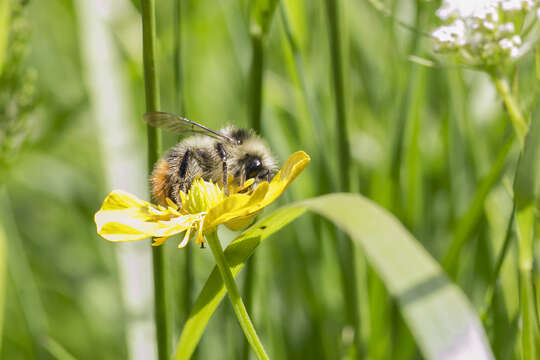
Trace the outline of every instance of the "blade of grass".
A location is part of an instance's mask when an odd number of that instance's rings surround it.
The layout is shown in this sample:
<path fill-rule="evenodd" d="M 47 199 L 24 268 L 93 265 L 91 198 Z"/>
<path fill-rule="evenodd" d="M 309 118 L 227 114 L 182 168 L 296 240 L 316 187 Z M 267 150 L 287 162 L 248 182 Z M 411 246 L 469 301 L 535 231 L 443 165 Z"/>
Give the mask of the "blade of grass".
<path fill-rule="evenodd" d="M 278 2 L 277 0 L 258 0 L 253 3 L 251 13 L 249 34 L 252 47 L 252 58 L 250 67 L 249 94 L 248 104 L 250 125 L 256 132 L 260 134 L 262 130 L 261 122 L 263 94 L 263 82 L 265 51 L 264 53 L 265 40 Z"/>
<path fill-rule="evenodd" d="M 0 213 L 6 233 L 10 240 L 9 247 L 9 253 L 6 257 L 9 262 L 7 267 L 16 295 L 19 299 L 21 305 L 21 309 L 31 338 L 33 357 L 40 358 L 44 356 L 42 347 L 39 341 L 43 336 L 47 336 L 49 329 L 49 325 L 47 316 L 35 276 L 33 272 L 23 240 L 19 231 L 19 225 L 14 217 L 14 211 L 8 192 L 6 188 L 0 188 Z"/>
<path fill-rule="evenodd" d="M 387 9 L 385 5 L 381 2 L 377 0 L 368 0 L 372 7 L 385 17 L 387 17 L 397 24 L 406 29 L 412 32 L 425 37 L 430 38 L 433 36 L 431 34 L 420 30 L 418 26 L 411 25 L 397 18 L 391 10 Z"/>
<path fill-rule="evenodd" d="M 480 183 L 476 191 L 472 201 L 464 216 L 458 220 L 451 243 L 442 261 L 443 267 L 452 279 L 456 278 L 459 265 L 459 256 L 463 247 L 468 239 L 471 233 L 477 225 L 481 217 L 485 200 L 491 190 L 500 178 L 506 165 L 506 161 L 512 147 L 513 141 L 513 136 L 503 144 L 498 153 L 489 172 L 486 176 Z"/>
<path fill-rule="evenodd" d="M 157 75 L 155 49 L 156 36 L 155 15 L 155 0 L 141 0 L 142 29 L 143 41 L 143 53 L 144 75 L 146 107 L 146 111 L 158 111 L 160 107 L 159 90 Z M 166 266 L 164 252 L 165 247 L 159 246 L 157 247 L 152 247 L 152 252 L 154 283 L 155 320 L 156 328 L 156 338 L 158 350 L 158 359 L 165 360 L 169 359 L 169 326 L 167 308 L 167 297 L 165 271 Z M 161 147 L 161 135 L 159 130 L 147 124 L 147 149 L 148 153 L 147 157 L 149 174 L 150 174 L 155 163 L 159 158 Z"/>
<path fill-rule="evenodd" d="M 293 56 L 294 66 L 298 80 L 306 105 L 307 110 L 312 123 L 315 137 L 315 142 L 319 151 L 319 156 L 320 160 L 314 159 L 318 163 L 317 167 L 320 181 L 318 183 L 320 189 L 319 193 L 327 193 L 334 187 L 333 180 L 329 175 L 331 172 L 328 165 L 329 159 L 328 153 L 325 149 L 326 142 L 325 138 L 326 134 L 325 126 L 322 121 L 313 93 L 308 86 L 306 75 L 305 67 L 301 52 L 291 28 L 289 18 L 284 4 L 280 3 L 279 8 L 283 27 L 285 35 Z"/>
<path fill-rule="evenodd" d="M 182 22 L 182 0 L 174 0 L 173 27 L 173 66 L 174 80 L 175 99 L 176 109 L 178 113 L 187 116 L 185 106 L 183 92 L 182 56 Z"/>
<path fill-rule="evenodd" d="M 328 34 L 331 58 L 334 104 L 335 109 L 338 151 L 339 183 L 339 191 L 350 192 L 350 175 L 351 159 L 347 126 L 347 113 L 344 81 L 343 76 L 342 49 L 339 26 L 340 2 L 332 0 L 325 0 L 325 7 L 328 24 Z M 339 233 L 338 238 L 338 251 L 340 256 L 341 274 L 345 296 L 345 308 L 347 323 L 354 328 L 354 342 L 355 352 L 359 357 L 363 357 L 363 348 L 360 337 L 360 317 L 357 299 L 357 288 L 355 254 L 351 239 Z"/>
<path fill-rule="evenodd" d="M 7 52 L 7 48 L 9 36 L 11 14 L 10 7 L 11 0 L 3 0 L 0 4 L 0 75 L 2 72 L 3 68 L 6 57 Z"/>
<path fill-rule="evenodd" d="M 60 344 L 51 337 L 46 337 L 42 342 L 43 347 L 46 348 L 49 353 L 54 359 L 61 360 L 76 360 L 76 358 L 71 354 Z"/>
<path fill-rule="evenodd" d="M 521 352 L 524 359 L 536 359 L 536 346 L 535 341 L 538 334 L 538 329 L 535 322 L 534 303 L 534 295 L 532 279 L 532 268 L 533 264 L 532 247 L 533 245 L 535 217 L 535 204 L 531 204 L 517 209 L 518 247 L 519 277 L 521 317 L 522 321 L 521 336 Z"/>
<path fill-rule="evenodd" d="M 215 231 L 205 236 L 213 254 L 223 282 L 227 290 L 232 305 L 238 320 L 247 339 L 256 356 L 260 360 L 269 359 L 255 330 L 241 297 L 229 265 L 226 258 L 217 235 L 217 231 Z"/>
<path fill-rule="evenodd" d="M 0 224 L 0 339 L 3 339 L 2 335 L 3 333 L 3 326 L 5 295 L 6 282 L 7 262 L 7 258 L 6 254 L 7 252 L 5 234 L 2 222 Z M 0 354 L 2 349 L 2 340 L 0 340 Z"/>
<path fill-rule="evenodd" d="M 364 252 L 368 260 L 382 280 L 390 294 L 396 298 L 401 313 L 426 359 L 458 359 L 462 358 L 489 359 L 493 358 L 486 341 L 484 332 L 472 307 L 460 289 L 449 281 L 438 264 L 391 214 L 360 195 L 352 194 L 332 194 L 299 202 L 279 209 L 258 222 L 232 242 L 225 251 L 226 260 L 235 277 L 243 267 L 246 260 L 263 240 L 309 209 L 327 218 L 344 230 Z M 226 291 L 218 271 L 214 267 L 197 300 L 179 341 L 174 359 L 188 359 L 199 340 L 210 318 L 224 296 Z"/>
<path fill-rule="evenodd" d="M 412 85 L 412 97 L 409 109 L 406 132 L 405 151 L 406 182 L 405 186 L 406 200 L 406 210 L 404 214 L 404 221 L 414 234 L 419 232 L 422 223 L 423 211 L 422 162 L 420 150 L 420 144 L 422 113 L 421 115 L 422 103 L 425 98 L 425 76 L 426 68 L 419 67 L 414 70 L 419 73 L 413 77 L 414 84 Z"/>
<path fill-rule="evenodd" d="M 451 194 L 450 198 L 451 204 L 451 221 L 454 222 L 461 217 L 469 204 L 470 197 L 473 190 L 472 186 L 478 183 L 478 165 L 480 162 L 476 158 L 481 152 L 479 148 L 480 142 L 472 128 L 473 126 L 467 106 L 468 91 L 463 76 L 463 69 L 448 69 L 445 72 L 445 77 L 448 88 L 448 96 L 450 101 L 448 109 L 448 113 L 449 117 L 447 125 L 448 147 L 447 155 L 448 161 L 449 181 Z"/>
<path fill-rule="evenodd" d="M 176 360 L 186 360 L 190 358 L 198 343 L 210 318 L 225 295 L 226 291 L 223 281 L 217 268 L 214 268 L 195 302 L 189 318 L 185 325 L 176 347 L 174 358 Z M 244 266 L 247 259 L 258 245 L 268 236 L 293 220 L 305 211 L 302 208 L 295 211 L 278 211 L 268 216 L 256 224 L 258 228 L 266 228 L 260 234 L 244 233 L 226 248 L 224 253 L 228 264 L 232 273 L 235 278 Z M 249 229 L 255 229 L 254 225 Z"/>
<path fill-rule="evenodd" d="M 536 340 L 539 335 L 536 321 L 534 303 L 534 293 L 532 277 L 533 263 L 533 243 L 535 234 L 536 204 L 540 194 L 540 157 L 540 104 L 538 104 L 533 114 L 530 129 L 526 137 L 522 154 L 517 167 L 514 185 L 514 198 L 516 209 L 516 218 L 518 245 L 518 260 L 519 266 L 520 308 L 523 325 L 521 331 L 521 351 L 524 359 L 536 359 Z"/>
<path fill-rule="evenodd" d="M 502 266 L 509 248 L 512 237 L 512 232 L 516 210 L 514 206 L 509 220 L 503 245 L 497 257 L 495 266 L 490 283 L 488 286 L 485 297 L 483 309 L 480 312 L 480 317 L 485 324 L 486 317 L 488 312 L 492 305 L 494 299 L 494 295 L 496 286 Z"/>
<path fill-rule="evenodd" d="M 346 103 L 343 78 L 342 55 L 339 27 L 339 2 L 331 0 L 326 0 L 326 13 L 328 21 L 328 32 L 331 56 L 332 74 L 335 113 L 336 119 L 337 138 L 339 157 L 338 159 L 340 178 L 339 187 L 341 191 L 348 191 L 350 187 L 350 159 L 349 140 L 347 128 Z"/>
<path fill-rule="evenodd" d="M 182 26 L 183 22 L 182 17 L 182 0 L 174 0 L 174 6 L 173 41 L 174 57 L 173 65 L 174 67 L 174 83 L 176 112 L 184 116 L 188 116 L 184 96 L 184 86 L 182 68 Z M 192 306 L 194 297 L 193 291 L 194 287 L 194 252 L 192 247 L 185 248 L 185 260 L 183 264 L 183 269 L 182 294 L 183 298 L 181 302 L 181 317 L 182 321 L 186 321 Z M 196 354 L 194 354 L 193 360 Z"/>
<path fill-rule="evenodd" d="M 316 169 L 318 179 L 316 193 L 323 194 L 330 192 L 334 187 L 332 173 L 329 167 L 330 156 L 327 150 L 326 127 L 321 118 L 319 109 L 313 92 L 309 86 L 306 76 L 306 69 L 301 50 L 291 27 L 286 3 L 280 2 L 279 7 L 281 23 L 286 40 L 292 55 L 290 68 L 294 78 L 298 83 L 307 113 L 307 121 L 299 120 L 300 133 L 289 141 L 293 144 L 297 142 L 298 136 L 307 135 L 301 142 L 305 145 L 309 143 L 315 145 L 313 150 L 318 154 L 312 158 Z M 300 273 L 303 279 L 302 286 L 306 298 L 311 299 L 307 302 L 311 316 L 311 320 L 318 340 L 316 342 L 322 349 L 311 346 L 311 350 L 320 351 L 323 357 L 331 358 L 336 351 L 335 339 L 327 335 L 328 329 L 327 323 L 328 319 L 327 310 L 315 294 L 316 282 L 321 281 L 322 273 L 316 280 L 312 280 L 312 273 L 308 273 L 310 261 L 300 243 L 305 233 L 296 223 L 296 229 L 293 240 L 300 265 Z M 322 246 L 323 236 L 323 220 L 315 216 L 312 220 L 311 227 L 317 240 L 319 253 Z M 335 243 L 335 231 L 331 231 L 331 242 Z"/>
<path fill-rule="evenodd" d="M 252 48 L 252 57 L 249 74 L 249 95 L 248 104 L 250 125 L 257 133 L 262 135 L 262 115 L 263 93 L 263 83 L 265 52 L 264 50 L 265 42 L 278 0 L 257 0 L 253 5 L 251 16 L 250 37 Z M 253 314 L 254 302 L 254 283 L 256 276 L 257 270 L 256 256 L 252 256 L 247 263 L 246 277 L 244 283 L 244 295 L 247 312 Z M 249 344 L 244 343 L 243 352 L 243 359 L 247 360 L 249 357 Z"/>

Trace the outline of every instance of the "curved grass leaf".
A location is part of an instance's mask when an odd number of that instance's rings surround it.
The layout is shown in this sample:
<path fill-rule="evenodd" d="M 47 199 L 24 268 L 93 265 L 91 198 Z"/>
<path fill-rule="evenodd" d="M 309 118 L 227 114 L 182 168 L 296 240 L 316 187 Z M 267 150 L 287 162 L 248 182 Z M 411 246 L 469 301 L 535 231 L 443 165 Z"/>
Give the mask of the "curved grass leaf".
<path fill-rule="evenodd" d="M 7 261 L 5 245 L 6 243 L 4 229 L 0 223 L 0 339 L 2 339 L 3 322 L 4 304 L 5 287 L 6 283 L 5 278 L 6 280 Z M 0 341 L 0 350 L 1 352 L 2 341 Z"/>
<path fill-rule="evenodd" d="M 307 210 L 313 211 L 333 222 L 350 236 L 353 241 L 364 251 L 367 259 L 384 282 L 390 294 L 395 297 L 402 314 L 425 358 L 430 359 L 456 359 L 460 358 L 493 359 L 492 353 L 487 344 L 484 331 L 470 304 L 459 288 L 449 281 L 439 265 L 392 215 L 370 201 L 359 195 L 347 194 L 332 194 L 292 204 L 279 209 L 254 225 L 233 241 L 224 252 L 235 277 L 244 265 L 247 258 L 264 239 L 290 222 Z M 180 338 L 174 359 L 188 359 L 195 349 L 210 318 L 225 294 L 225 289 L 217 269 L 213 269 L 196 302 Z"/>
<path fill-rule="evenodd" d="M 516 210 L 519 267 L 521 316 L 522 316 L 521 341 L 523 358 L 536 358 L 537 349 L 536 340 L 538 336 L 538 329 L 535 322 L 534 299 L 534 292 L 532 278 L 532 270 L 534 261 L 533 254 L 534 231 L 536 215 L 536 202 L 540 193 L 540 165 L 537 160 L 540 155 L 540 103 L 536 108 L 532 116 L 530 128 L 525 140 L 524 148 L 519 161 L 514 182 L 514 199 Z"/>
<path fill-rule="evenodd" d="M 181 337 L 178 343 L 174 359 L 177 360 L 190 358 L 194 351 L 210 318 L 225 295 L 226 290 L 217 267 L 214 268 L 199 295 L 192 309 L 188 319 L 182 331 Z M 276 211 L 264 219 L 258 222 L 243 233 L 230 244 L 225 250 L 225 255 L 232 272 L 235 277 L 243 267 L 246 261 L 258 245 L 267 237 L 282 228 L 304 212 L 306 210 L 301 207 L 285 207 Z"/>
<path fill-rule="evenodd" d="M 486 199 L 490 192 L 498 182 L 506 166 L 507 160 L 513 144 L 513 137 L 510 137 L 501 147 L 496 157 L 488 174 L 483 178 L 479 184 L 475 194 L 465 214 L 461 217 L 457 223 L 451 243 L 442 261 L 442 265 L 450 276 L 455 279 L 457 276 L 459 265 L 459 257 L 462 250 L 474 229 L 478 225 L 484 210 L 484 204 Z"/>
<path fill-rule="evenodd" d="M 4 63 L 6 58 L 7 52 L 7 48 L 9 35 L 10 23 L 10 13 L 11 15 L 10 2 L 12 0 L 5 0 L 0 3 L 0 75 L 2 72 Z"/>

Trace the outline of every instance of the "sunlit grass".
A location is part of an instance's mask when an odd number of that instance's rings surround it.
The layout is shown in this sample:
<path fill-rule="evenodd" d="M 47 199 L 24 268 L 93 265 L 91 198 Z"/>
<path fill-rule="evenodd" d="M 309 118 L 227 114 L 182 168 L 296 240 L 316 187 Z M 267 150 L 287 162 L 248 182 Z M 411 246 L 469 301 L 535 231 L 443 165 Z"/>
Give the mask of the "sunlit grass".
<path fill-rule="evenodd" d="M 140 117 L 145 111 L 158 109 L 176 112 L 216 129 L 227 123 L 256 128 L 268 142 L 282 163 L 294 151 L 304 149 L 314 160 L 285 196 L 281 205 L 341 190 L 364 195 L 354 207 L 338 194 L 332 208 L 310 203 L 315 211 L 338 223 L 347 215 L 360 217 L 341 224 L 354 241 L 342 242 L 333 225 L 314 214 L 304 215 L 263 242 L 249 231 L 235 240 L 246 249 L 229 244 L 239 234 L 227 231 L 219 232 L 226 257 L 234 256 L 239 287 L 258 334 L 270 358 L 299 358 L 322 359 L 355 357 L 405 359 L 438 356 L 437 336 L 444 330 L 423 314 L 435 308 L 462 309 L 477 327 L 479 318 L 496 359 L 534 359 L 538 354 L 538 316 L 537 223 L 538 114 L 533 112 L 539 97 L 540 56 L 531 52 L 497 72 L 462 66 L 453 55 L 435 54 L 429 33 L 441 24 L 435 15 L 439 2 L 412 1 L 329 1 L 319 4 L 304 1 L 164 2 L 125 0 L 102 10 L 119 66 L 115 69 L 126 90 L 124 95 L 134 144 L 118 143 L 126 153 L 148 152 L 149 169 L 164 150 L 154 129 L 147 134 Z M 18 10 L 30 28 L 19 28 L 1 10 L 16 2 L 12 0 L 1 4 L 0 8 L 0 78 L 0 104 L 10 111 L 10 123 L 0 116 L 1 154 L 0 185 L 6 189 L 9 206 L 2 209 L 8 260 L 0 264 L 0 304 L 5 300 L 0 358 L 35 358 L 40 356 L 117 359 L 157 353 L 152 344 L 157 341 L 160 359 L 191 355 L 196 348 L 200 359 L 253 358 L 228 300 L 218 307 L 225 294 L 211 251 L 190 246 L 182 250 L 166 244 L 154 253 L 156 323 L 148 314 L 155 304 L 138 300 L 120 280 L 123 271 L 112 245 L 98 239 L 91 219 L 109 188 L 109 155 L 103 146 L 107 119 L 96 121 L 96 91 L 90 78 L 99 74 L 87 62 L 89 48 L 80 32 L 87 19 L 71 0 L 30 1 Z M 288 211 L 276 204 L 258 217 L 267 226 Z M 251 252 L 256 250 L 257 270 L 242 268 Z M 28 48 L 17 58 L 10 57 L 14 40 Z M 146 172 L 125 170 L 141 184 L 147 184 Z M 134 271 L 131 284 L 151 285 Z M 5 41 L 7 25 L 18 34 Z M 189 347 L 184 354 L 175 347 L 179 342 Z M 253 2 L 263 7 L 259 20 Z M 145 334 L 147 341 L 137 341 L 135 334 Z M 178 140 L 167 134 L 166 146 Z M 452 327 L 464 319 L 454 315 Z M 418 284 L 410 278 L 418 269 Z"/>

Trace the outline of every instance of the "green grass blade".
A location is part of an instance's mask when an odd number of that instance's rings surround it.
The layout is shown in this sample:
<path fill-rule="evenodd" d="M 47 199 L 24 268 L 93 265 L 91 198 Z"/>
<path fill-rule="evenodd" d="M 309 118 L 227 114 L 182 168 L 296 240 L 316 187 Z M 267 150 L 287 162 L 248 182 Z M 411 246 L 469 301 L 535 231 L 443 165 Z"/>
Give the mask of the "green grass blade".
<path fill-rule="evenodd" d="M 532 280 L 534 229 L 536 214 L 536 204 L 540 191 L 540 165 L 538 161 L 540 157 L 540 103 L 533 114 L 529 132 L 526 137 L 523 151 L 517 167 L 514 185 L 514 199 L 517 213 L 516 217 L 517 223 L 520 290 L 520 308 L 523 323 L 521 333 L 522 355 L 524 359 L 535 358 L 536 354 L 535 342 L 538 336 L 538 330 L 534 311 L 533 284 Z"/>
<path fill-rule="evenodd" d="M 459 264 L 458 262 L 461 251 L 467 240 L 479 221 L 483 212 L 485 199 L 491 190 L 498 181 L 502 174 L 506 164 L 506 160 L 512 148 L 513 138 L 509 138 L 501 148 L 488 174 L 480 183 L 469 207 L 464 215 L 457 223 L 453 238 L 449 248 L 442 261 L 443 266 L 448 273 L 452 278 L 456 277 Z"/>
<path fill-rule="evenodd" d="M 269 29 L 278 1 L 276 0 L 256 0 L 253 5 L 251 15 L 250 37 L 252 46 L 252 58 L 250 67 L 249 84 L 249 97 L 248 101 L 249 119 L 250 126 L 259 134 L 262 134 L 263 84 L 264 77 L 265 51 L 265 42 Z M 247 271 L 245 280 L 244 291 L 245 304 L 248 313 L 253 314 L 253 306 L 255 302 L 254 285 L 256 274 L 257 264 L 255 255 L 247 262 Z M 243 348 L 242 359 L 249 359 L 250 347 L 246 341 Z"/>
<path fill-rule="evenodd" d="M 533 114 L 531 122 L 531 127 L 527 136 L 525 146 L 516 171 L 516 176 L 514 184 L 514 193 L 515 201 L 518 206 L 518 209 L 536 201 L 540 193 L 540 163 L 538 160 L 540 157 L 540 103 Z"/>
<path fill-rule="evenodd" d="M 0 352 L 1 354 L 3 327 L 4 302 L 5 296 L 6 279 L 7 265 L 6 248 L 5 233 L 2 225 L 0 222 Z"/>
<path fill-rule="evenodd" d="M 344 2 L 325 0 L 325 7 L 328 24 L 328 32 L 334 101 L 336 140 L 338 147 L 339 191 L 351 192 L 351 166 L 352 168 L 347 113 L 347 90 L 345 77 L 347 68 L 343 63 L 346 58 L 348 41 L 342 40 L 347 37 L 345 30 L 342 34 L 340 25 L 346 21 L 346 17 L 340 17 Z M 360 338 L 360 316 L 358 307 L 357 292 L 356 261 L 352 241 L 342 234 L 338 234 L 338 251 L 340 259 L 341 273 L 345 298 L 345 313 L 347 323 L 354 328 L 354 349 L 359 356 L 363 357 L 363 350 Z"/>
<path fill-rule="evenodd" d="M 1 75 L 4 63 L 7 53 L 7 48 L 9 35 L 10 23 L 10 15 L 11 13 L 10 8 L 10 4 L 11 0 L 3 0 L 0 4 L 0 73 Z"/>
<path fill-rule="evenodd" d="M 303 202 L 308 208 L 328 218 L 349 234 L 355 243 L 363 249 L 367 259 L 384 282 L 390 294 L 395 297 L 402 314 L 426 359 L 447 359 L 460 358 L 491 359 L 492 355 L 486 341 L 484 332 L 470 304 L 462 292 L 446 278 L 441 268 L 395 218 L 387 212 L 363 197 L 344 194 L 335 194 Z"/>
<path fill-rule="evenodd" d="M 160 100 L 158 79 L 156 65 L 156 54 L 155 50 L 156 36 L 155 0 L 141 0 L 144 76 L 145 89 L 146 111 L 156 111 L 160 110 Z M 154 287 L 156 334 L 158 349 L 158 357 L 160 360 L 169 359 L 169 336 L 170 332 L 167 309 L 167 288 L 166 284 L 164 247 L 153 247 L 152 252 Z M 161 132 L 156 128 L 149 125 L 147 127 L 148 172 L 151 173 L 153 166 L 159 158 L 161 149 Z"/>
<path fill-rule="evenodd" d="M 491 306 L 494 300 L 495 292 L 502 266 L 507 254 L 510 247 L 510 243 L 512 238 L 512 231 L 514 223 L 516 211 L 514 207 L 510 216 L 503 245 L 497 257 L 493 273 L 489 284 L 486 293 L 484 304 L 484 308 L 481 313 L 481 317 L 483 321 L 484 321 Z"/>
<path fill-rule="evenodd" d="M 60 344 L 50 337 L 45 337 L 42 342 L 43 347 L 47 350 L 52 357 L 57 360 L 76 360 L 76 358 L 71 354 Z"/>
<path fill-rule="evenodd" d="M 196 301 L 191 312 L 190 316 L 185 325 L 178 343 L 174 357 L 174 360 L 189 359 L 194 351 L 210 318 L 225 295 L 226 291 L 223 281 L 217 268 L 215 267 L 210 275 Z M 275 212 L 250 228 L 231 243 L 225 250 L 225 256 L 235 278 L 244 265 L 246 261 L 255 249 L 264 239 L 284 226 L 293 220 L 305 211 L 302 207 L 293 209 L 284 208 Z"/>
<path fill-rule="evenodd" d="M 278 0 L 258 0 L 253 3 L 251 11 L 251 27 L 250 31 L 252 35 L 263 36 L 267 34 L 273 17 L 274 11 L 278 3 Z"/>
<path fill-rule="evenodd" d="M 290 222 L 300 215 L 307 209 L 311 210 L 327 218 L 348 234 L 357 246 L 363 250 L 367 259 L 384 283 L 389 293 L 396 299 L 399 308 L 424 357 L 428 359 L 451 359 L 464 358 L 487 359 L 493 358 L 486 341 L 484 331 L 470 304 L 460 289 L 449 281 L 439 265 L 421 246 L 393 216 L 372 202 L 359 195 L 345 194 L 332 194 L 301 202 L 279 209 L 247 230 L 229 245 L 224 253 L 235 277 L 244 265 L 247 258 L 264 239 Z M 214 269 L 202 290 L 183 331 L 176 350 L 175 359 L 188 359 L 193 352 L 210 318 L 225 294 L 225 289 L 218 272 Z"/>

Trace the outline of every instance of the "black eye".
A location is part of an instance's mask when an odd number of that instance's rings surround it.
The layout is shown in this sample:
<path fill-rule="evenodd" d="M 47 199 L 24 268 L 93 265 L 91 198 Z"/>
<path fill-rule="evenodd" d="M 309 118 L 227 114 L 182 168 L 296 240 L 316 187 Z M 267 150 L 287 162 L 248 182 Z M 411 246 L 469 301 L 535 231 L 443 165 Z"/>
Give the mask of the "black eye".
<path fill-rule="evenodd" d="M 262 164 L 259 158 L 255 157 L 248 157 L 245 164 L 246 164 L 246 172 L 247 178 L 254 178 L 262 168 Z"/>

